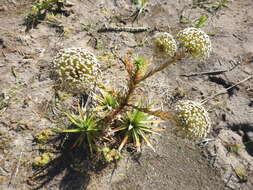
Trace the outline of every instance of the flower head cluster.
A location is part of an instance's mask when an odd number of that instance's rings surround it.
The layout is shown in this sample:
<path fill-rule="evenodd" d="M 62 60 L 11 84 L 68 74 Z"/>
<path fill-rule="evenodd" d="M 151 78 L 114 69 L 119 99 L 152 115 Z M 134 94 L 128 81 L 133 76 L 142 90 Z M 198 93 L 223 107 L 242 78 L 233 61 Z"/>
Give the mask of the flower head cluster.
<path fill-rule="evenodd" d="M 94 81 L 100 72 L 99 66 L 100 68 L 100 66 L 96 58 L 92 53 L 87 50 L 83 48 L 69 48 L 61 50 L 60 51 L 56 56 L 53 61 L 54 64 L 61 80 L 68 83 L 73 84 L 80 84 L 88 86 L 88 83 Z"/>
<path fill-rule="evenodd" d="M 158 33 L 154 36 L 153 41 L 155 54 L 159 56 L 173 56 L 177 50 L 177 45 L 175 40 L 171 34 L 164 32 L 162 33 Z"/>
<path fill-rule="evenodd" d="M 178 33 L 177 38 L 181 47 L 185 49 L 193 58 L 198 59 L 203 59 L 209 57 L 209 56 L 211 49 L 211 42 L 208 35 L 204 32 L 202 30 L 195 28 L 191 27 L 183 30 Z"/>
<path fill-rule="evenodd" d="M 211 124 L 210 119 L 207 112 L 204 107 L 200 104 L 196 102 L 188 100 L 186 101 L 182 101 L 177 104 L 175 110 L 176 110 L 176 114 L 177 128 L 182 134 L 189 137 L 198 139 L 205 138 L 207 134 L 210 130 Z"/>

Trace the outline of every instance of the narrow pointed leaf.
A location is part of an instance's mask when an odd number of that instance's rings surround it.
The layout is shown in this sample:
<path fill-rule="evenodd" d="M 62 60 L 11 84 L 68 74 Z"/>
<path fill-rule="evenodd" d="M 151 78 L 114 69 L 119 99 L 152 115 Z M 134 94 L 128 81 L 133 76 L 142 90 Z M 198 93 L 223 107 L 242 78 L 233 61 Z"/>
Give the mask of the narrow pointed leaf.
<path fill-rule="evenodd" d="M 79 132 L 83 131 L 79 129 L 81 128 L 76 128 L 78 129 L 68 129 L 61 131 L 65 133 L 72 133 Z"/>
<path fill-rule="evenodd" d="M 70 114 L 66 113 L 65 114 L 71 122 L 77 126 L 82 127 L 81 123 L 79 122 L 78 121 L 75 117 Z"/>
<path fill-rule="evenodd" d="M 91 136 L 89 135 L 87 135 L 87 139 L 89 148 L 91 153 L 93 153 L 93 148 L 92 147 L 93 145 L 91 140 Z"/>
<path fill-rule="evenodd" d="M 145 141 L 150 148 L 155 152 L 155 149 L 154 148 L 148 139 L 143 132 L 139 130 L 140 131 L 138 131 L 141 136 Z"/>

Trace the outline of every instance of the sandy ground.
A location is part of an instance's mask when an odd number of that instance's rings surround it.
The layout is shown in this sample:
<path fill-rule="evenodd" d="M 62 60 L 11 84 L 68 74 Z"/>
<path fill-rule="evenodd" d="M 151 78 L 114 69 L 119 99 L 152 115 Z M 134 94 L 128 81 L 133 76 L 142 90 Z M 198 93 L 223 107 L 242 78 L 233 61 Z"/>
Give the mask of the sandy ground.
<path fill-rule="evenodd" d="M 176 34 L 179 29 L 191 26 L 190 21 L 194 21 L 202 15 L 207 15 L 208 19 L 202 29 L 210 35 L 213 46 L 213 51 L 209 59 L 204 61 L 184 60 L 155 75 L 143 84 L 142 93 L 167 109 L 173 107 L 177 101 L 181 99 L 202 100 L 237 83 L 253 74 L 253 0 L 233 0 L 216 10 L 214 4 L 193 4 L 204 1 L 176 0 L 172 1 L 164 0 L 150 0 L 137 22 L 132 25 L 130 17 L 135 11 L 137 7 L 129 1 L 83 0 L 71 0 L 73 6 L 68 8 L 69 16 L 57 15 L 53 24 L 41 23 L 27 32 L 24 19 L 31 7 L 31 1 L 0 0 L 0 182 L 0 189 L 6 190 L 10 189 L 23 190 L 31 189 L 64 190 L 136 190 L 168 190 L 178 189 L 197 190 L 241 189 L 246 190 L 253 189 L 253 92 L 252 79 L 239 84 L 228 92 L 209 101 L 206 105 L 212 118 L 212 131 L 208 138 L 214 139 L 203 147 L 198 146 L 193 143 L 175 136 L 170 131 L 171 123 L 163 124 L 165 129 L 161 137 L 153 136 L 152 141 L 155 146 L 156 152 L 144 146 L 141 154 L 132 154 L 130 150 L 124 152 L 125 157 L 118 163 L 107 166 L 100 163 L 96 163 L 86 159 L 86 155 L 81 155 L 70 150 L 58 151 L 55 141 L 40 144 L 34 141 L 34 136 L 42 130 L 58 124 L 54 119 L 57 106 L 73 104 L 79 96 L 56 100 L 55 81 L 52 75 L 52 58 L 60 49 L 70 47 L 89 47 L 99 57 L 105 71 L 104 78 L 110 85 L 119 88 L 124 85 L 126 74 L 120 61 L 110 54 L 112 49 L 121 57 L 128 53 L 143 55 L 152 60 L 151 46 L 149 40 L 154 33 L 149 31 L 134 34 L 129 32 L 97 32 L 105 24 L 109 26 L 141 26 L 158 29 Z M 55 155 L 55 159 L 50 166 L 39 172 L 32 165 L 34 158 L 45 152 L 50 152 Z M 216 71 L 225 70 L 220 74 L 200 74 L 203 72 Z M 192 73 L 199 73 L 194 76 L 184 76 Z"/>

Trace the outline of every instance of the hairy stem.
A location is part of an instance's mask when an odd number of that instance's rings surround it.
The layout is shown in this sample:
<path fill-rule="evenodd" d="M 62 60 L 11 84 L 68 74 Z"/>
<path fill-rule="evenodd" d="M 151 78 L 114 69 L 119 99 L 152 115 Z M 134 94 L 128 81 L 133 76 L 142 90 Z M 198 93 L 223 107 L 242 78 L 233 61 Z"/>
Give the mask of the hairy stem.
<path fill-rule="evenodd" d="M 142 77 L 140 77 L 140 73 L 141 74 L 137 69 L 132 75 L 131 73 L 131 69 L 130 67 L 126 67 L 129 74 L 130 78 L 128 85 L 128 90 L 125 96 L 121 100 L 118 107 L 108 116 L 103 120 L 107 123 L 110 123 L 123 111 L 126 106 L 129 106 L 129 101 L 134 91 L 137 87 L 139 83 L 152 76 L 156 73 L 166 68 L 170 65 L 181 59 L 185 57 L 185 54 L 181 53 L 182 54 L 175 55 L 173 58 L 159 66 L 155 68 L 146 74 Z M 156 116 L 161 117 L 162 115 L 168 119 L 173 120 L 175 120 L 175 118 L 172 113 L 171 115 L 169 112 L 155 111 L 151 111 L 147 109 L 146 108 L 146 112 L 149 111 L 149 114 L 155 115 L 156 113 Z M 129 66 L 128 61 L 127 59 L 125 65 L 128 66 Z M 133 105 L 130 106 L 133 107 Z"/>
<path fill-rule="evenodd" d="M 176 121 L 176 119 L 175 115 L 174 115 L 172 110 L 167 111 L 157 110 L 151 110 L 148 108 L 141 108 L 137 106 L 131 104 L 127 104 L 127 106 L 131 107 L 139 111 L 152 115 L 158 117 L 162 119 L 167 119 L 172 121 Z"/>
<path fill-rule="evenodd" d="M 163 70 L 169 66 L 170 65 L 181 59 L 185 57 L 185 55 L 183 54 L 180 54 L 176 55 L 169 60 L 155 68 L 150 71 L 137 81 L 137 84 L 152 76 L 156 73 Z"/>
<path fill-rule="evenodd" d="M 137 86 L 137 79 L 136 81 L 138 73 L 137 72 L 131 77 L 131 81 L 130 79 L 128 85 L 128 90 L 125 96 L 121 100 L 118 107 L 116 108 L 115 109 L 109 116 L 105 118 L 105 121 L 111 123 L 116 117 L 118 115 L 124 110 L 125 106 L 127 106 L 128 103 L 133 93 Z"/>

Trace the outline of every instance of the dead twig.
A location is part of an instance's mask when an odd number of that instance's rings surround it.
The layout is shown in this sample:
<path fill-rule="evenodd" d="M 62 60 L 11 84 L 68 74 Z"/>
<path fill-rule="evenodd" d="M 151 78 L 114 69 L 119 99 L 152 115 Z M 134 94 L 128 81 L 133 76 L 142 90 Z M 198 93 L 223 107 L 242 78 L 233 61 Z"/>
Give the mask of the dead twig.
<path fill-rule="evenodd" d="M 104 25 L 103 27 L 98 30 L 98 32 L 122 32 L 137 33 L 149 31 L 151 29 L 148 27 L 134 27 L 122 26 L 124 27 L 116 26 L 110 26 Z"/>
<path fill-rule="evenodd" d="M 16 71 L 15 72 L 15 67 L 13 65 L 11 68 L 11 72 L 14 77 L 17 78 Z"/>
<path fill-rule="evenodd" d="M 189 77 L 201 75 L 218 75 L 228 71 L 229 70 L 218 70 L 216 71 L 212 71 L 204 72 L 196 73 L 186 74 L 182 74 L 179 76 Z"/>
<path fill-rule="evenodd" d="M 229 183 L 233 175 L 232 173 L 231 173 L 224 186 L 226 189 L 227 187 L 230 188 L 230 186 L 228 186 Z"/>
<path fill-rule="evenodd" d="M 236 65 L 229 69 L 223 70 L 211 71 L 196 73 L 186 74 L 182 74 L 179 76 L 189 77 L 201 75 L 217 75 L 227 72 L 231 71 L 236 68 L 239 64 L 236 64 Z"/>
<path fill-rule="evenodd" d="M 227 93 L 228 91 L 229 90 L 239 85 L 240 84 L 241 84 L 247 81 L 247 80 L 251 80 L 249 79 L 253 78 L 253 75 L 252 75 L 248 77 L 229 87 L 225 89 L 220 91 L 213 95 L 203 100 L 201 103 L 204 104 L 211 99 L 215 98 L 217 96 Z"/>
<path fill-rule="evenodd" d="M 21 151 L 20 156 L 19 154 L 18 162 L 14 170 L 11 175 L 10 180 L 8 184 L 8 188 L 10 186 L 13 180 L 17 175 L 19 170 L 19 168 L 21 164 L 21 158 L 23 154 L 23 151 L 24 147 Z"/>

